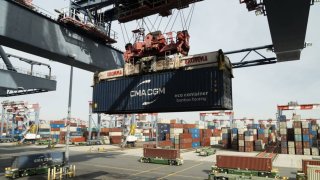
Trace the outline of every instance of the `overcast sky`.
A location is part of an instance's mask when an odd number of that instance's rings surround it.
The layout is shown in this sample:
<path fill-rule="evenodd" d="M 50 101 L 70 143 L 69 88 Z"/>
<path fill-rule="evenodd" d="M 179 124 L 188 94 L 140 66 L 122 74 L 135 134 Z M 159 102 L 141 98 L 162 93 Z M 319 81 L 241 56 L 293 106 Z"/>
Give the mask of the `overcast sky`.
<path fill-rule="evenodd" d="M 234 70 L 233 89 L 233 97 L 235 117 L 240 118 L 244 117 L 260 119 L 275 118 L 276 108 L 276 104 L 286 104 L 290 101 L 297 101 L 301 104 L 304 103 L 320 103 L 320 82 L 318 78 L 320 77 L 320 67 L 319 63 L 320 57 L 319 51 L 320 47 L 320 27 L 318 18 L 320 17 L 320 5 L 314 5 L 311 9 L 306 38 L 306 42 L 312 42 L 313 46 L 303 50 L 301 60 L 257 67 L 238 69 Z M 227 51 L 272 44 L 266 16 L 256 16 L 254 12 L 247 12 L 245 5 L 240 5 L 238 0 L 208 0 L 196 4 L 194 13 L 189 31 L 191 48 L 190 54 L 204 53 L 220 49 Z M 67 116 L 67 111 L 69 80 L 70 67 L 66 65 L 50 61 L 45 59 L 6 48 L 7 52 L 39 61 L 51 64 L 54 73 L 57 77 L 57 91 L 39 94 L 11 98 L 8 100 L 23 100 L 32 103 L 40 103 L 41 107 L 40 118 L 48 120 L 59 119 Z M 75 69 L 74 74 L 73 96 L 72 107 L 72 116 L 86 120 L 88 119 L 88 101 L 90 101 L 92 96 L 92 78 L 93 74 L 79 69 Z M 54 14 L 54 9 L 60 9 L 66 7 L 70 1 L 64 0 L 57 0 L 53 1 L 43 0 L 34 0 L 35 4 L 45 9 Z M 199 120 L 199 112 L 191 112 L 187 113 L 171 113 L 159 114 L 163 118 L 177 118 L 194 121 Z M 114 45 L 124 50 L 124 40 L 118 22 L 113 22 L 113 29 L 119 33 L 118 43 Z M 136 28 L 137 24 L 136 22 L 126 24 L 126 28 L 130 37 L 131 30 Z M 319 118 L 320 113 L 315 112 L 311 113 L 302 113 L 305 118 L 313 117 Z M 243 55 L 230 56 L 232 62 L 236 62 L 242 59 Z M 173 29 L 175 31 L 181 30 L 181 24 L 179 19 Z M 269 57 L 275 56 L 272 52 L 263 52 L 263 54 Z M 164 23 L 159 27 L 162 31 L 167 24 Z M 155 20 L 155 17 L 150 17 L 151 21 Z M 7 98 L 1 98 L 1 101 L 9 99 Z M 163 22 L 169 21 L 165 17 Z M 189 10 L 185 10 L 186 15 Z"/>

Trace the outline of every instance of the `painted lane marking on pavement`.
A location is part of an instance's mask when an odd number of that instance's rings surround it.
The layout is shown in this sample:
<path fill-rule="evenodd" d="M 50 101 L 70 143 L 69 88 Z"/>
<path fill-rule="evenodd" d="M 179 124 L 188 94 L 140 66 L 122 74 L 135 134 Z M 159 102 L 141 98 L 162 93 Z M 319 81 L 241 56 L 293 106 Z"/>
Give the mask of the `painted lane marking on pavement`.
<path fill-rule="evenodd" d="M 161 167 L 157 167 L 149 170 L 138 172 L 140 173 L 131 174 L 134 176 L 141 174 L 150 172 L 154 170 L 160 169 L 165 167 L 167 166 L 159 166 Z"/>
<path fill-rule="evenodd" d="M 159 178 L 158 179 L 158 180 L 166 178 L 177 174 L 181 172 L 183 172 L 187 170 L 191 169 L 195 167 L 203 164 L 203 162 L 200 163 L 195 165 L 194 165 L 190 167 L 176 172 L 169 174 L 166 176 Z"/>

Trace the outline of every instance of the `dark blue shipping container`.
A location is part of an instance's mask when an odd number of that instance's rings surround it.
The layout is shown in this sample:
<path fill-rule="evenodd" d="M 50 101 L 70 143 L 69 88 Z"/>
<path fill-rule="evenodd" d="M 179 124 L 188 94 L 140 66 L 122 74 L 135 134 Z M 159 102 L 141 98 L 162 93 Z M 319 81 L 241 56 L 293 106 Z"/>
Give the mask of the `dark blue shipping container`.
<path fill-rule="evenodd" d="M 62 128 L 66 126 L 63 124 L 50 124 L 50 127 L 53 128 Z"/>
<path fill-rule="evenodd" d="M 222 139 L 227 139 L 231 138 L 230 134 L 226 133 L 223 133 L 222 135 Z"/>
<path fill-rule="evenodd" d="M 237 128 L 233 128 L 232 130 L 232 134 L 238 134 L 238 129 Z"/>
<path fill-rule="evenodd" d="M 18 156 L 13 158 L 12 166 L 12 169 L 17 169 L 21 170 L 29 168 L 37 168 L 42 167 L 59 166 L 57 165 L 63 166 L 65 163 L 65 153 L 63 152 L 48 152 L 50 153 L 46 153 L 36 154 L 26 155 Z"/>
<path fill-rule="evenodd" d="M 208 129 L 215 129 L 215 126 L 208 126 Z"/>
<path fill-rule="evenodd" d="M 253 134 L 253 132 L 251 131 L 245 131 L 244 134 L 246 136 L 252 136 Z"/>
<path fill-rule="evenodd" d="M 286 122 L 286 116 L 284 115 L 282 115 L 279 117 L 280 121 L 281 122 Z"/>
<path fill-rule="evenodd" d="M 232 76 L 229 71 L 220 70 L 216 67 L 211 67 L 209 68 L 205 68 L 190 70 L 178 70 L 131 77 L 127 77 L 111 80 L 102 81 L 94 85 L 93 90 L 93 112 L 98 113 L 116 114 L 119 113 L 139 113 L 162 112 L 204 111 L 205 110 L 230 110 L 233 108 L 232 101 L 232 83 L 231 78 Z"/>

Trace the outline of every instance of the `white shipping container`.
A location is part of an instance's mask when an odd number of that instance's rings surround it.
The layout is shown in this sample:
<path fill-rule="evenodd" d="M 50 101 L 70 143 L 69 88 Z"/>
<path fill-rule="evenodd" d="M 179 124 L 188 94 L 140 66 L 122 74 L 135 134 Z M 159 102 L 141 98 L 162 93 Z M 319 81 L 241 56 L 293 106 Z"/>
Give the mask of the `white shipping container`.
<path fill-rule="evenodd" d="M 301 115 L 294 115 L 292 119 L 294 120 L 292 121 L 301 121 Z"/>
<path fill-rule="evenodd" d="M 48 124 L 40 124 L 39 127 L 41 129 L 50 129 L 50 125 Z"/>
<path fill-rule="evenodd" d="M 295 148 L 290 148 L 289 146 L 288 150 L 288 154 L 293 154 L 294 156 L 295 152 Z"/>
<path fill-rule="evenodd" d="M 303 121 L 302 124 L 302 128 L 309 128 L 308 124 L 310 123 L 306 121 Z"/>
<path fill-rule="evenodd" d="M 245 141 L 254 141 L 254 140 L 253 136 L 245 136 Z"/>
<path fill-rule="evenodd" d="M 183 128 L 170 128 L 170 135 L 173 135 L 173 138 L 175 134 L 176 135 L 183 133 Z"/>
<path fill-rule="evenodd" d="M 311 148 L 312 154 L 314 156 L 319 156 L 319 149 L 317 148 Z"/>
<path fill-rule="evenodd" d="M 238 129 L 238 133 L 240 134 L 244 134 L 245 130 L 246 131 L 248 130 L 245 128 L 241 128 L 243 129 Z"/>
<path fill-rule="evenodd" d="M 253 134 L 256 135 L 257 135 L 257 129 L 252 129 Z"/>
<path fill-rule="evenodd" d="M 142 133 L 144 131 L 141 129 L 135 129 L 135 133 L 137 134 L 138 133 Z"/>
<path fill-rule="evenodd" d="M 320 178 L 320 166 L 307 165 L 307 174 L 308 180 L 319 180 Z"/>
<path fill-rule="evenodd" d="M 303 151 L 304 155 L 311 155 L 310 148 L 304 148 Z"/>
<path fill-rule="evenodd" d="M 244 144 L 244 140 L 239 140 L 238 143 L 239 141 L 239 146 L 244 146 L 245 142 Z"/>
<path fill-rule="evenodd" d="M 280 129 L 280 134 L 282 135 L 286 135 L 287 133 L 287 129 L 286 128 L 284 129 Z"/>
<path fill-rule="evenodd" d="M 301 132 L 301 128 L 294 128 L 294 134 L 299 135 L 300 135 L 302 131 Z"/>
<path fill-rule="evenodd" d="M 222 134 L 230 132 L 229 131 L 229 129 L 225 128 L 222 129 Z"/>
<path fill-rule="evenodd" d="M 122 132 L 109 132 L 109 136 L 122 136 Z"/>
<path fill-rule="evenodd" d="M 147 129 L 143 130 L 143 133 L 147 133 L 151 132 Z"/>
<path fill-rule="evenodd" d="M 76 132 L 77 131 L 77 127 L 70 127 L 70 132 Z"/>
<path fill-rule="evenodd" d="M 280 129 L 286 129 L 287 127 L 287 123 L 285 122 L 280 122 Z"/>
<path fill-rule="evenodd" d="M 31 134 L 29 133 L 25 135 L 25 137 L 27 140 L 31 140 L 36 139 L 36 134 Z"/>
<path fill-rule="evenodd" d="M 295 146 L 295 145 L 294 141 L 288 141 L 288 147 L 290 148 L 294 148 Z"/>

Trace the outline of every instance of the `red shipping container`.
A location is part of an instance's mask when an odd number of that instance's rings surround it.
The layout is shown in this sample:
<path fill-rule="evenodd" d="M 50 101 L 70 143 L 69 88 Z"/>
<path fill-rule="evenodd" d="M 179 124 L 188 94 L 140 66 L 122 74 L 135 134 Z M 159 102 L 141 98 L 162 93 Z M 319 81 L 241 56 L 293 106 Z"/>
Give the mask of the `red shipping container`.
<path fill-rule="evenodd" d="M 211 129 L 203 129 L 203 137 L 211 137 L 212 135 L 212 133 Z"/>
<path fill-rule="evenodd" d="M 298 149 L 303 149 L 303 143 L 301 142 L 295 142 L 295 147 Z"/>
<path fill-rule="evenodd" d="M 286 148 L 281 148 L 281 154 L 288 154 L 288 149 Z"/>
<path fill-rule="evenodd" d="M 176 120 L 170 120 L 170 124 L 175 124 L 176 122 Z"/>
<path fill-rule="evenodd" d="M 65 124 L 65 121 L 59 120 L 57 121 L 51 121 L 50 124 Z"/>
<path fill-rule="evenodd" d="M 192 141 L 192 138 L 185 138 L 181 139 L 180 137 L 180 140 L 179 140 L 181 144 L 188 143 L 192 143 L 193 139 Z"/>
<path fill-rule="evenodd" d="M 296 149 L 296 154 L 299 155 L 303 155 L 303 149 L 296 148 L 295 151 Z"/>
<path fill-rule="evenodd" d="M 305 174 L 307 174 L 307 165 L 309 165 L 320 166 L 320 160 L 309 160 L 303 159 L 302 162 L 302 169 Z"/>
<path fill-rule="evenodd" d="M 70 141 L 74 143 L 75 142 L 86 142 L 86 139 L 83 137 L 78 137 L 76 138 L 71 138 L 71 140 Z"/>
<path fill-rule="evenodd" d="M 192 138 L 192 134 L 184 133 L 185 134 L 180 134 L 179 137 L 180 139 L 185 138 Z"/>
<path fill-rule="evenodd" d="M 245 147 L 253 147 L 254 146 L 254 142 L 252 141 L 245 141 Z"/>
<path fill-rule="evenodd" d="M 244 140 L 244 135 L 240 134 L 238 136 L 239 141 L 240 140 Z"/>
<path fill-rule="evenodd" d="M 307 128 L 303 128 L 302 130 L 302 134 L 305 135 L 309 135 L 309 129 Z"/>
<path fill-rule="evenodd" d="M 160 147 L 164 147 L 171 146 L 169 147 L 173 146 L 173 144 L 170 140 L 165 140 L 167 141 L 159 141 L 158 144 Z"/>
<path fill-rule="evenodd" d="M 183 128 L 186 129 L 192 128 L 196 128 L 196 125 L 194 124 L 183 124 Z"/>
<path fill-rule="evenodd" d="M 109 132 L 122 132 L 122 128 L 111 128 L 110 127 Z"/>
<path fill-rule="evenodd" d="M 272 158 L 251 157 L 238 156 L 216 155 L 217 163 L 217 167 L 222 168 L 240 169 L 245 170 L 265 171 L 266 171 L 270 172 L 272 169 Z"/>
<path fill-rule="evenodd" d="M 113 144 L 118 144 L 122 143 L 122 136 L 113 136 L 111 137 L 110 138 L 110 143 Z"/>
<path fill-rule="evenodd" d="M 147 158 L 154 158 L 156 157 L 166 159 L 175 159 L 180 158 L 180 151 L 175 149 L 166 149 L 150 148 L 144 148 L 143 151 L 143 156 Z"/>
<path fill-rule="evenodd" d="M 51 131 L 60 131 L 60 128 L 51 128 Z"/>
<path fill-rule="evenodd" d="M 296 128 L 301 128 L 302 126 L 301 121 L 293 121 L 293 127 Z"/>
<path fill-rule="evenodd" d="M 303 142 L 303 148 L 310 148 L 310 142 Z"/>
<path fill-rule="evenodd" d="M 194 138 L 193 137 L 192 142 L 200 142 L 200 138 Z"/>
<path fill-rule="evenodd" d="M 110 128 L 101 128 L 101 131 L 100 132 L 106 133 L 110 132 Z"/>
<path fill-rule="evenodd" d="M 183 124 L 170 124 L 170 127 L 173 128 L 183 128 Z"/>
<path fill-rule="evenodd" d="M 151 143 L 153 144 L 149 143 L 147 144 L 143 144 L 143 148 L 156 148 L 156 144 Z"/>
<path fill-rule="evenodd" d="M 192 148 L 192 143 L 181 143 L 180 145 L 180 149 L 188 149 Z"/>

